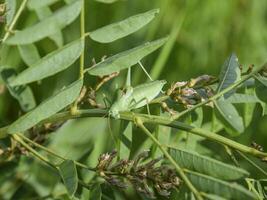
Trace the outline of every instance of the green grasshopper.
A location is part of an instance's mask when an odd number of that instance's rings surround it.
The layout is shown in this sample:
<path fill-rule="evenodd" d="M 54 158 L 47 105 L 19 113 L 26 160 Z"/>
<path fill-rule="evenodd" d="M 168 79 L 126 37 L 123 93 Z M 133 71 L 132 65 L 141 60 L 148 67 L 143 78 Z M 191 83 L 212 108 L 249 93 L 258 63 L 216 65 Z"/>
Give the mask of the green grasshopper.
<path fill-rule="evenodd" d="M 109 116 L 111 116 L 116 119 L 120 117 L 119 112 L 124 111 L 128 111 L 142 107 L 146 105 L 151 101 L 157 96 L 158 96 L 166 82 L 166 81 L 161 80 L 161 81 L 158 80 L 142 84 L 134 88 L 130 86 L 130 69 L 129 67 L 128 72 L 126 84 L 126 89 L 124 92 L 120 90 L 120 93 L 117 98 L 117 99 L 111 106 L 109 110 Z"/>

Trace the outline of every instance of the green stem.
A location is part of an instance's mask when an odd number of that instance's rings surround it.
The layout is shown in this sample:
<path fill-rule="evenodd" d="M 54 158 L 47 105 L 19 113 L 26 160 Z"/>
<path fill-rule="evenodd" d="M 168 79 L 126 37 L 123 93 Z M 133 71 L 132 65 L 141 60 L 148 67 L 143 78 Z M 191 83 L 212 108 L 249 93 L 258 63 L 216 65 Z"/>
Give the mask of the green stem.
<path fill-rule="evenodd" d="M 241 156 L 242 157 L 246 160 L 253 166 L 257 169 L 263 174 L 266 176 L 267 176 L 267 172 L 254 162 L 241 152 L 237 151 Z"/>
<path fill-rule="evenodd" d="M 241 152 L 250 154 L 256 157 L 261 157 L 259 158 L 267 157 L 267 153 L 259 151 L 255 149 L 244 145 L 222 136 L 210 131 L 192 126 L 178 121 L 174 121 L 168 117 L 164 117 L 152 115 L 141 114 L 129 112 L 120 112 L 120 119 L 126 120 L 134 122 L 135 117 L 139 117 L 145 123 L 162 125 L 178 129 L 190 132 L 190 133 L 198 135 L 210 140 L 221 144 L 226 145 Z M 90 117 L 107 117 L 109 113 L 105 110 L 99 109 L 89 109 L 87 110 L 78 110 L 74 115 L 70 112 L 64 112 L 56 114 L 51 117 L 40 122 L 39 125 L 47 123 L 53 123 L 58 121 L 62 121 L 72 119 Z M 2 127 L 0 133 L 0 139 L 8 136 L 6 131 L 8 127 Z"/>
<path fill-rule="evenodd" d="M 48 151 L 54 155 L 60 158 L 64 159 L 64 158 L 56 154 L 50 150 L 44 147 L 43 146 L 36 143 L 25 137 L 20 134 L 13 134 L 12 137 L 15 140 L 19 143 L 35 156 L 48 165 L 57 170 L 58 170 L 58 167 L 51 162 L 46 158 L 40 154 L 36 151 L 23 140 L 24 139 L 41 148 L 46 151 Z M 81 180 L 79 178 L 78 182 L 81 186 L 87 188 L 88 190 L 88 185 Z M 82 164 L 75 161 L 74 161 L 76 165 L 77 165 L 84 168 L 88 169 L 88 167 Z"/>
<path fill-rule="evenodd" d="M 80 17 L 80 37 L 82 40 L 84 44 L 84 49 L 85 47 L 85 40 L 88 35 L 85 32 L 85 0 L 82 0 L 82 7 Z M 80 79 L 84 79 L 84 71 L 85 55 L 84 50 L 83 50 L 80 57 L 79 78 Z M 78 109 L 78 99 L 76 99 L 76 101 L 72 104 L 71 109 L 72 116 L 73 115 L 75 115 Z"/>
<path fill-rule="evenodd" d="M 120 119 L 126 120 L 134 122 L 135 117 L 139 117 L 145 123 L 162 125 L 174 128 L 183 130 L 203 137 L 212 141 L 218 142 L 218 143 L 229 146 L 229 147 L 240 151 L 246 153 L 250 154 L 257 157 L 267 157 L 267 153 L 259 151 L 253 148 L 246 146 L 227 138 L 210 131 L 192 126 L 178 121 L 174 121 L 168 117 L 164 117 L 152 115 L 141 114 L 129 112 L 120 112 Z M 69 112 L 65 112 L 59 113 L 39 123 L 42 124 L 47 123 L 51 123 L 64 120 L 79 118 L 90 117 L 107 117 L 108 115 L 107 110 L 95 109 L 90 109 L 86 110 L 78 110 L 77 114 L 73 115 Z"/>
<path fill-rule="evenodd" d="M 33 149 L 33 148 L 23 141 L 21 137 L 17 134 L 13 134 L 12 137 L 15 140 L 19 143 L 24 147 L 35 156 L 40 159 L 40 160 L 44 162 L 53 168 L 55 168 L 57 167 L 46 158 Z"/>
<path fill-rule="evenodd" d="M 82 8 L 80 18 L 80 30 L 81 38 L 85 40 L 85 1 L 83 0 L 82 3 Z M 85 58 L 84 50 L 81 54 L 80 59 L 80 79 L 83 79 L 84 75 L 84 56 Z"/>
<path fill-rule="evenodd" d="M 241 80 L 237 81 L 231 85 L 220 92 L 216 94 L 210 98 L 192 107 L 174 115 L 172 117 L 173 120 L 177 119 L 186 114 L 198 108 L 223 96 L 223 95 L 237 87 L 252 77 L 260 71 L 265 65 L 265 64 L 261 67 L 260 67 L 249 74 L 242 77 Z"/>
<path fill-rule="evenodd" d="M 6 40 L 10 35 L 13 29 L 21 14 L 24 9 L 25 8 L 28 1 L 29 0 L 23 0 L 23 1 L 20 6 L 10 25 L 8 28 L 8 30 L 5 34 L 3 38 L 3 42 L 6 41 Z"/>
<path fill-rule="evenodd" d="M 66 158 L 56 153 L 50 149 L 43 146 L 33 141 L 21 134 L 16 134 L 24 140 L 39 148 L 52 155 L 63 160 L 67 160 Z M 82 168 L 84 168 L 88 170 L 95 171 L 95 169 L 93 168 L 91 168 L 79 162 L 75 161 L 73 162 L 78 166 Z"/>
<path fill-rule="evenodd" d="M 198 200 L 203 200 L 202 196 L 200 194 L 190 181 L 185 174 L 183 170 L 175 161 L 165 149 L 161 144 L 150 132 L 143 124 L 143 121 L 139 118 L 138 117 L 134 119 L 138 127 L 140 127 L 144 132 L 159 148 L 165 156 L 174 166 L 176 170 L 180 176 L 187 186 L 193 193 Z"/>

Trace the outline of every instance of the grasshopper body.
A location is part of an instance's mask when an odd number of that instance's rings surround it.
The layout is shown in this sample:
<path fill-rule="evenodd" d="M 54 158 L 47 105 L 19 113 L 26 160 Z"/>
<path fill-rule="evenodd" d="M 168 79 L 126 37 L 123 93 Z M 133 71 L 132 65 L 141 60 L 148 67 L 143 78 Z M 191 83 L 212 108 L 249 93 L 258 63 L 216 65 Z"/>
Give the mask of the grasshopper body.
<path fill-rule="evenodd" d="M 109 111 L 109 115 L 115 118 L 119 118 L 119 112 L 122 111 L 128 111 L 142 107 L 149 103 L 151 101 L 159 94 L 166 82 L 167 81 L 160 81 L 156 80 L 158 81 L 154 81 L 140 85 L 134 88 L 130 87 L 127 88 L 125 93 L 119 95 L 117 100 L 111 107 Z"/>

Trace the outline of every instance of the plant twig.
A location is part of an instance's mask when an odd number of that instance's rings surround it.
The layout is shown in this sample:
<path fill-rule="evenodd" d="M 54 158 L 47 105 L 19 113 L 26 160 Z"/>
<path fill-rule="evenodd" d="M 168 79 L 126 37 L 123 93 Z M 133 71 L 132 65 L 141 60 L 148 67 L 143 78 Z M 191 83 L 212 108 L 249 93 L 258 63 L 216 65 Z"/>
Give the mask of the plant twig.
<path fill-rule="evenodd" d="M 186 131 L 196 135 L 198 135 L 210 140 L 230 147 L 234 149 L 242 152 L 247 153 L 253 156 L 263 158 L 267 157 L 267 153 L 259 151 L 255 149 L 239 143 L 227 138 L 205 129 L 195 127 L 178 121 L 174 121 L 168 117 L 165 117 L 153 115 L 141 114 L 130 112 L 120 112 L 120 119 L 126 120 L 134 122 L 135 117 L 139 117 L 145 123 L 153 124 L 157 124 L 174 128 Z M 52 123 L 54 122 L 80 118 L 91 117 L 108 117 L 108 111 L 101 109 L 88 109 L 86 110 L 78 110 L 74 115 L 70 111 L 66 112 L 62 112 L 54 115 L 42 121 L 37 125 L 48 123 Z M 7 131 L 8 126 L 7 126 L 0 129 L 0 138 L 8 137 L 9 135 Z"/>
<path fill-rule="evenodd" d="M 85 39 L 85 0 L 82 0 L 82 8 L 80 16 L 80 31 L 81 37 L 84 41 Z M 84 50 L 83 50 L 80 57 L 80 79 L 83 79 L 84 75 L 84 59 L 85 55 Z M 85 41 L 84 42 L 85 44 Z"/>
<path fill-rule="evenodd" d="M 241 152 L 250 154 L 257 157 L 267 157 L 267 153 L 259 151 L 255 149 L 244 145 L 222 136 L 210 131 L 200 128 L 195 127 L 178 121 L 174 121 L 168 117 L 165 117 L 153 115 L 141 114 L 130 112 L 120 112 L 120 119 L 126 120 L 134 122 L 135 117 L 139 117 L 145 123 L 153 124 L 157 124 L 187 131 L 194 134 L 198 135 L 215 142 L 225 145 L 229 146 L 231 148 L 241 151 Z M 71 115 L 70 112 L 65 112 L 59 113 L 39 123 L 41 124 L 54 122 L 71 119 L 89 117 L 107 117 L 107 111 L 100 109 L 90 109 L 86 110 L 78 110 L 77 115 Z"/>
<path fill-rule="evenodd" d="M 136 125 L 141 128 L 146 135 L 155 143 L 166 157 L 174 166 L 176 170 L 187 186 L 193 193 L 198 200 L 203 200 L 202 196 L 201 195 L 190 181 L 185 174 L 183 170 L 175 161 L 165 149 L 161 144 L 150 132 L 143 124 L 143 122 L 139 117 L 135 118 Z"/>
<path fill-rule="evenodd" d="M 231 85 L 220 92 L 216 94 L 208 99 L 190 108 L 183 111 L 172 116 L 172 119 L 175 120 L 188 113 L 196 109 L 221 97 L 228 92 L 239 86 L 239 85 L 243 83 L 252 77 L 260 71 L 267 63 L 264 64 L 264 65 L 258 68 L 249 74 L 244 76 L 238 81 L 237 81 Z"/>
<path fill-rule="evenodd" d="M 239 151 L 237 151 L 240 155 L 242 157 L 246 160 L 253 166 L 257 169 L 263 174 L 266 176 L 267 176 L 267 172 L 254 162 L 241 152 Z"/>
<path fill-rule="evenodd" d="M 8 26 L 8 32 L 7 30 L 4 36 L 2 41 L 4 42 L 10 35 L 13 29 L 21 14 L 24 9 L 25 8 L 28 1 L 29 0 L 23 0 L 23 2 L 21 3 L 19 8 L 11 23 L 10 24 L 9 28 Z"/>
<path fill-rule="evenodd" d="M 56 153 L 50 149 L 45 147 L 44 146 L 37 143 L 28 138 L 21 134 L 16 134 L 24 140 L 39 148 L 52 155 L 56 157 L 61 159 L 62 160 L 67 160 L 66 158 Z M 75 161 L 74 162 L 75 164 L 80 167 L 84 168 L 88 170 L 95 171 L 95 169 L 93 168 L 91 168 L 79 162 Z"/>
<path fill-rule="evenodd" d="M 19 143 L 24 147 L 35 156 L 40 159 L 40 160 L 44 162 L 53 168 L 55 168 L 57 167 L 46 158 L 33 149 L 33 148 L 23 141 L 21 137 L 17 134 L 13 134 L 12 137 L 15 140 Z"/>

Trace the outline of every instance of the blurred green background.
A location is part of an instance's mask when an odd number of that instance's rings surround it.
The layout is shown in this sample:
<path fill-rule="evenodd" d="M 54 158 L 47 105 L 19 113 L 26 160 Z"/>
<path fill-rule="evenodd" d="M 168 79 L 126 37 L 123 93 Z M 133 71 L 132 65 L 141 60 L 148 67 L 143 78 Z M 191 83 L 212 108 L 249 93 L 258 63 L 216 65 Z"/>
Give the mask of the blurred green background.
<path fill-rule="evenodd" d="M 142 63 L 154 79 L 164 79 L 170 82 L 186 80 L 204 74 L 210 74 L 217 77 L 224 60 L 234 51 L 239 58 L 240 63 L 246 66 L 250 64 L 261 65 L 267 60 L 267 1 L 251 0 L 133 0 L 123 0 L 110 4 L 104 4 L 91 0 L 86 0 L 86 31 L 90 31 L 100 27 L 155 8 L 160 8 L 160 13 L 150 24 L 133 34 L 110 44 L 99 44 L 87 38 L 86 47 L 86 67 L 91 67 L 93 57 L 98 63 L 104 55 L 110 56 L 136 46 L 145 42 L 170 35 L 170 42 L 159 50 L 143 59 Z M 69 122 L 61 129 L 50 136 L 48 144 L 58 152 L 74 159 L 80 159 L 84 156 L 90 154 L 89 164 L 95 163 L 98 155 L 110 148 L 106 119 L 84 119 Z M 38 103 L 50 96 L 58 90 L 78 77 L 78 61 L 74 66 L 52 78 L 46 79 L 40 83 L 31 85 Z M 267 149 L 267 117 L 262 117 L 260 113 L 261 107 L 255 106 L 253 121 L 242 136 L 238 140 L 248 145 L 253 139 Z M 9 124 L 21 114 L 18 110 L 19 104 L 6 92 L 0 95 L 0 126 Z M 1 65 L 14 67 L 18 72 L 27 67 L 20 57 L 16 46 L 1 48 Z M 73 23 L 63 30 L 64 43 L 79 37 L 79 18 Z M 34 12 L 25 10 L 17 25 L 18 30 L 35 23 L 38 19 Z M 39 53 L 43 56 L 57 48 L 53 41 L 46 39 L 36 43 Z M 135 67 L 133 71 L 133 85 L 144 82 L 147 78 L 139 68 Z M 96 81 L 95 77 L 86 77 L 87 84 L 94 84 Z M 63 5 L 62 1 L 50 7 L 54 10 Z M 118 82 L 126 77 L 122 75 L 118 78 Z M 0 31 L 4 32 L 3 25 Z M 106 86 L 106 90 L 110 89 Z"/>

